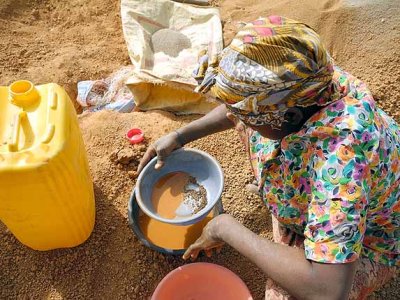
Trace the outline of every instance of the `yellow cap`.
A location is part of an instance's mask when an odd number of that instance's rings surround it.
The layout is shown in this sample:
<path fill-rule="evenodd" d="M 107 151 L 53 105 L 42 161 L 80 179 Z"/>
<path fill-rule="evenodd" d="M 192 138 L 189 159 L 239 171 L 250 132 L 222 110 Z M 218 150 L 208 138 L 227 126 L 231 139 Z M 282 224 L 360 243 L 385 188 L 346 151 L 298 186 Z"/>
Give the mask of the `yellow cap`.
<path fill-rule="evenodd" d="M 30 106 L 34 104 L 40 99 L 39 94 L 34 85 L 32 82 L 25 80 L 20 80 L 12 83 L 9 87 L 9 89 L 10 99 L 13 104 L 22 108 L 25 108 Z"/>

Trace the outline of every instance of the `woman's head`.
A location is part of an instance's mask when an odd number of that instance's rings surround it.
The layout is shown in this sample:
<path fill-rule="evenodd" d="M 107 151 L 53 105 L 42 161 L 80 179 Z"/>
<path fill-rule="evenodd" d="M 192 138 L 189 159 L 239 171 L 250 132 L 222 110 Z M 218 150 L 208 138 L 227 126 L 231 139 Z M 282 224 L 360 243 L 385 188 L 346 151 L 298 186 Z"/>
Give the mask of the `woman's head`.
<path fill-rule="evenodd" d="M 278 140 L 288 135 L 299 130 L 310 117 L 320 110 L 321 106 L 313 105 L 315 106 L 303 107 L 297 107 L 289 108 L 284 115 L 284 121 L 279 128 L 277 128 L 267 124 L 261 125 L 257 125 L 245 124 L 254 130 L 259 132 L 263 136 L 274 140 Z M 243 122 L 236 116 L 229 111 L 227 114 L 228 119 L 232 121 L 235 125 L 239 122 Z"/>
<path fill-rule="evenodd" d="M 201 60 L 202 65 L 197 71 L 195 78 L 200 82 L 196 90 L 203 93 L 210 91 L 218 99 L 227 105 L 232 114 L 251 127 L 259 128 L 264 126 L 271 127 L 271 130 L 281 130 L 291 124 L 302 123 L 298 119 L 301 113 L 311 111 L 307 107 L 318 106 L 324 106 L 337 99 L 337 93 L 332 83 L 333 63 L 331 58 L 321 42 L 317 33 L 305 24 L 285 18 L 276 16 L 271 16 L 244 25 L 235 36 L 231 44 L 227 47 L 216 57 Z"/>

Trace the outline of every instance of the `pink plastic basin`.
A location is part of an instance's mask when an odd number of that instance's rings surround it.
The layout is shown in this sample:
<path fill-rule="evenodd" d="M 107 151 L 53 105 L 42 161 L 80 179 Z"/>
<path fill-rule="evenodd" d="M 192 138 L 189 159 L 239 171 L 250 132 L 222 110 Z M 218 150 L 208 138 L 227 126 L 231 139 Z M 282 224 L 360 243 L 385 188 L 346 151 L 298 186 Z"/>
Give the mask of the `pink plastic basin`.
<path fill-rule="evenodd" d="M 174 270 L 164 277 L 157 287 L 151 299 L 152 300 L 239 300 L 251 300 L 253 299 L 245 283 L 235 274 L 231 271 L 219 265 L 208 263 L 194 263 L 185 265 Z"/>

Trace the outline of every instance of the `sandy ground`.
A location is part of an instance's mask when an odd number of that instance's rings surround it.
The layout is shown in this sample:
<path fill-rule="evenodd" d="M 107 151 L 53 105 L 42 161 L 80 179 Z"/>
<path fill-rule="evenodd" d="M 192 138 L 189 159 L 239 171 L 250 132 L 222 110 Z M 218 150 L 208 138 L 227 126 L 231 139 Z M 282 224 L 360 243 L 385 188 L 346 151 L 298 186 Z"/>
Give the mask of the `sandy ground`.
<path fill-rule="evenodd" d="M 76 248 L 44 252 L 35 252 L 21 245 L 4 226 L 0 223 L 0 299 L 146 299 L 163 276 L 184 262 L 178 258 L 161 255 L 142 246 L 133 235 L 127 221 L 126 208 L 130 192 L 135 182 L 129 175 L 135 166 L 120 168 L 109 158 L 115 150 L 128 147 L 123 137 L 128 128 L 138 126 L 144 129 L 149 142 L 187 122 L 190 118 L 179 118 L 163 112 L 121 114 L 101 112 L 80 116 L 80 122 L 88 153 L 96 194 L 97 218 L 94 232 L 86 243 Z M 80 80 L 101 78 L 129 63 L 121 28 L 118 1 L 112 0 L 1 0 L 0 8 L 0 85 L 7 85 L 15 79 L 30 79 L 36 83 L 57 82 L 66 88 L 73 100 L 76 95 L 76 83 Z M 232 38 L 237 22 L 272 14 L 279 14 L 304 21 L 312 26 L 319 32 L 338 65 L 366 81 L 382 107 L 399 121 L 400 81 L 399 63 L 400 51 L 400 2 L 396 0 L 386 1 L 350 0 L 267 1 L 255 0 L 220 0 L 213 3 L 220 6 L 226 43 Z M 243 150 L 236 135 L 230 131 L 198 141 L 191 146 L 206 150 L 219 160 L 224 170 L 226 181 L 223 203 L 226 210 L 255 232 L 270 238 L 270 219 L 260 199 L 247 193 L 243 188 L 251 179 L 249 167 Z M 256 299 L 262 299 L 266 279 L 258 269 L 227 246 L 220 255 L 210 260 L 228 267 L 242 277 Z M 400 282 L 398 278 L 374 296 L 377 299 L 397 299 Z M 133 149 L 137 161 L 144 149 L 138 147 Z"/>

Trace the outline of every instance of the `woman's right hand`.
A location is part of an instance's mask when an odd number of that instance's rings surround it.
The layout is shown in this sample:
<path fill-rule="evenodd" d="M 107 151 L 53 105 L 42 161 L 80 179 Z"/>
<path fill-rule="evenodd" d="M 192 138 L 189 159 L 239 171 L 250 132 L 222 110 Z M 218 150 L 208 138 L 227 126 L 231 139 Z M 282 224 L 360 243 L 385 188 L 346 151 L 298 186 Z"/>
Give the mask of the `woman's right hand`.
<path fill-rule="evenodd" d="M 183 147 L 178 140 L 178 132 L 172 132 L 157 140 L 156 142 L 149 146 L 149 147 L 140 162 L 138 168 L 138 173 L 140 173 L 143 169 L 154 156 L 157 156 L 157 162 L 155 166 L 156 170 L 160 169 L 164 164 L 164 160 L 170 153 L 176 149 Z"/>

